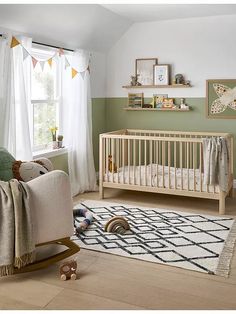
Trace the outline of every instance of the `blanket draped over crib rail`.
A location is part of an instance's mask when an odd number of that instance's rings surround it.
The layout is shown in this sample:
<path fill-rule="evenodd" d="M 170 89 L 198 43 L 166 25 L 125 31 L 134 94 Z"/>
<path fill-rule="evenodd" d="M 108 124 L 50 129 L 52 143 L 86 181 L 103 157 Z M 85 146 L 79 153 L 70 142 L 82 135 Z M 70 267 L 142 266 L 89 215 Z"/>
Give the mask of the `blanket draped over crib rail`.
<path fill-rule="evenodd" d="M 213 185 L 218 183 L 221 190 L 226 192 L 228 188 L 229 172 L 229 156 L 227 142 L 225 138 L 219 137 L 212 137 L 203 139 L 203 150 L 204 172 L 204 184 L 208 184 Z"/>
<path fill-rule="evenodd" d="M 35 258 L 35 242 L 33 228 L 33 223 L 32 214 L 29 205 L 29 196 L 27 184 L 14 179 L 8 182 L 0 181 L 0 276 L 13 275 L 14 267 L 19 268 L 23 267 L 28 264 L 33 262 Z"/>

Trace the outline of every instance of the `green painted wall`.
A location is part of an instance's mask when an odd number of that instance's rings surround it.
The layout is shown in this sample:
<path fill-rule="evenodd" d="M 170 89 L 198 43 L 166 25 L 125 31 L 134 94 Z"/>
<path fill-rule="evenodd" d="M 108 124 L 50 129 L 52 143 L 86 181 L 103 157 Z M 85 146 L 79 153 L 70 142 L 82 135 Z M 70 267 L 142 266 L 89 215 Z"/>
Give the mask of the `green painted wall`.
<path fill-rule="evenodd" d="M 127 98 L 106 98 L 106 129 L 109 131 L 125 128 L 157 129 L 166 130 L 197 131 L 228 132 L 234 134 L 234 152 L 236 157 L 236 119 L 207 119 L 205 112 L 205 98 L 186 98 L 186 103 L 191 106 L 193 110 L 188 112 L 181 112 L 159 111 L 155 112 L 151 111 L 147 112 L 143 111 L 126 111 L 122 109 L 127 105 Z M 234 157 L 234 176 L 236 179 L 236 161 Z M 180 101 L 177 98 L 177 103 Z"/>

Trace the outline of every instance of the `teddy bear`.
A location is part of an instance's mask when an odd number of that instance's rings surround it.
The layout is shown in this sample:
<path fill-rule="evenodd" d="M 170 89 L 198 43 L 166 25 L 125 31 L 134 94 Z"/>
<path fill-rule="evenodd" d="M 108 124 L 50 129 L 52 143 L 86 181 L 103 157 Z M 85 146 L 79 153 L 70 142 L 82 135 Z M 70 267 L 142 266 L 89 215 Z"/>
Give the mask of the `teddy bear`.
<path fill-rule="evenodd" d="M 53 170 L 53 167 L 51 161 L 46 158 L 41 158 L 40 160 L 30 161 L 29 162 L 15 161 L 12 164 L 12 170 L 14 178 L 20 181 L 28 182 L 29 181 L 48 172 Z"/>
<path fill-rule="evenodd" d="M 60 276 L 61 280 L 65 280 L 64 281 L 68 279 L 76 280 L 77 275 L 76 277 L 77 264 L 76 260 L 69 260 L 71 261 L 67 261 L 60 266 Z"/>

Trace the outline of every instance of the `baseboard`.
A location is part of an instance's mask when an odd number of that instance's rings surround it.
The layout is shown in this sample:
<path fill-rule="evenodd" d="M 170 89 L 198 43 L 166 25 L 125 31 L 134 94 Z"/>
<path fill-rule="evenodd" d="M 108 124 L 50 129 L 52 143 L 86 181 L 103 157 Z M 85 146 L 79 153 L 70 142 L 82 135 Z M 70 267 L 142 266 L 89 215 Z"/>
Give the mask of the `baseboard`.
<path fill-rule="evenodd" d="M 236 190 L 236 178 L 233 182 L 233 186 Z"/>

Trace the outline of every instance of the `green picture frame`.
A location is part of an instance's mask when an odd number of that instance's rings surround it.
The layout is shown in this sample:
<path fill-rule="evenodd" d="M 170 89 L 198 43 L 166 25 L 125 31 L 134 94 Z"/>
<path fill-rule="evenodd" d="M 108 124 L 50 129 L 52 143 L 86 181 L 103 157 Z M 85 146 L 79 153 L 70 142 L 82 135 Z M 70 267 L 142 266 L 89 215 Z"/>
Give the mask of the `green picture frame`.
<path fill-rule="evenodd" d="M 212 119 L 236 119 L 236 79 L 210 79 L 206 81 L 206 114 L 207 118 Z"/>

